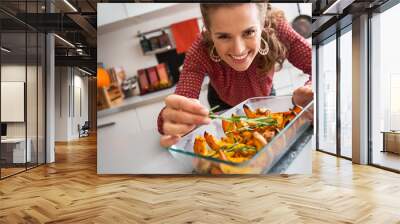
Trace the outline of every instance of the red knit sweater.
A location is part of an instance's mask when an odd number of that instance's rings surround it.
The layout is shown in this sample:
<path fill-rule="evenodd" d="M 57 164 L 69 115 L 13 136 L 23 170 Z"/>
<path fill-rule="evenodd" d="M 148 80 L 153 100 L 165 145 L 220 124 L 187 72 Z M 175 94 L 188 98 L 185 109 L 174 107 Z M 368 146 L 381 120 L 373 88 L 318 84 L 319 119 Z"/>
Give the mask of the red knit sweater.
<path fill-rule="evenodd" d="M 257 64 L 253 62 L 247 70 L 242 72 L 238 72 L 225 63 L 221 62 L 217 63 L 211 60 L 207 52 L 207 49 L 200 35 L 199 36 L 188 51 L 185 57 L 184 65 L 174 94 L 176 94 L 191 98 L 198 98 L 200 93 L 203 80 L 206 74 L 209 76 L 210 82 L 216 91 L 220 99 L 232 106 L 252 97 L 263 96 L 268 96 L 271 92 L 274 73 L 273 69 L 265 74 L 256 74 L 256 70 Z M 296 32 L 291 27 L 286 21 L 278 23 L 276 31 L 278 38 L 288 48 L 288 55 L 287 59 L 295 66 L 300 69 L 305 73 L 310 75 L 307 84 L 311 83 L 311 56 L 312 52 L 310 44 Z M 161 115 L 162 110 L 158 117 L 158 130 L 163 135 L 163 120 Z"/>

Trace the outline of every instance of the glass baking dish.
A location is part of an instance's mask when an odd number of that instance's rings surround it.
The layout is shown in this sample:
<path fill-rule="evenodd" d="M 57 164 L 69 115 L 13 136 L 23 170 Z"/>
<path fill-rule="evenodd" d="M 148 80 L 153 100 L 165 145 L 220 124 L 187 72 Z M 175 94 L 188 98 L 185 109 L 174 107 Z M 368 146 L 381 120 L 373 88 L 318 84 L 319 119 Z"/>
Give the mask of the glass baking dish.
<path fill-rule="evenodd" d="M 261 149 L 249 160 L 240 163 L 236 163 L 215 158 L 206 157 L 199 154 L 194 153 L 193 148 L 195 137 L 199 135 L 203 136 L 205 130 L 219 139 L 225 136 L 220 119 L 212 120 L 211 124 L 200 126 L 184 136 L 178 143 L 168 148 L 172 155 L 180 162 L 189 167 L 192 167 L 194 173 L 203 174 L 267 174 L 280 159 L 287 153 L 294 142 L 312 125 L 313 119 L 313 100 L 283 129 L 268 143 Z M 230 117 L 232 113 L 239 115 L 245 115 L 243 109 L 243 103 L 254 109 L 259 108 L 268 108 L 275 112 L 280 112 L 287 111 L 293 107 L 292 100 L 292 95 L 286 95 L 284 96 L 262 97 L 251 98 L 243 102 L 228 110 L 221 115 L 225 117 Z"/>

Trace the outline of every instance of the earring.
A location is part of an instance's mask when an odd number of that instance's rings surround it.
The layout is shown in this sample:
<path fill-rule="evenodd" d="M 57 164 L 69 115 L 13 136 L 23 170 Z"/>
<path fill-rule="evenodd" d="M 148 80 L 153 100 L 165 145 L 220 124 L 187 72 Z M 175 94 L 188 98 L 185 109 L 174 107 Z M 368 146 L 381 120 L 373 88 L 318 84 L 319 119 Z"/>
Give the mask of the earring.
<path fill-rule="evenodd" d="M 261 40 L 264 44 L 264 49 L 260 48 L 262 47 L 260 45 L 259 53 L 264 56 L 268 54 L 269 50 L 269 47 L 265 39 L 261 36 Z"/>
<path fill-rule="evenodd" d="M 218 56 L 214 54 L 215 46 L 213 46 L 210 52 L 210 56 L 211 60 L 217 63 L 221 61 L 221 58 Z"/>

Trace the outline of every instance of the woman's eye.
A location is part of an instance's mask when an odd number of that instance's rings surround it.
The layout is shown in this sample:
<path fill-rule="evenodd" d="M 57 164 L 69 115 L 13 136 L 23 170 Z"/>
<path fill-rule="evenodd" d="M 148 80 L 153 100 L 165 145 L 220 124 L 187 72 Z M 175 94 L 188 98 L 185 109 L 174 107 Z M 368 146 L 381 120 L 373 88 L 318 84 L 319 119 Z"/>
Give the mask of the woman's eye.
<path fill-rule="evenodd" d="M 252 36 L 256 33 L 255 32 L 254 30 L 250 30 L 245 32 L 245 36 Z"/>
<path fill-rule="evenodd" d="M 222 35 L 217 37 L 219 38 L 217 39 L 227 39 L 229 37 L 226 35 Z"/>

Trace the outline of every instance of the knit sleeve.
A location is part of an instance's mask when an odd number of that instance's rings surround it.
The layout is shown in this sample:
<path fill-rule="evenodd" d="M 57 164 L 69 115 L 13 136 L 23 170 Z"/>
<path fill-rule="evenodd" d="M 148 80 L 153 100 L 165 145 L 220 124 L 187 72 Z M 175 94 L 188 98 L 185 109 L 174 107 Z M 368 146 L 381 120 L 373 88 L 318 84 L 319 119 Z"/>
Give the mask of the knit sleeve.
<path fill-rule="evenodd" d="M 185 58 L 182 71 L 179 76 L 179 80 L 176 87 L 175 94 L 181 95 L 190 98 L 198 99 L 201 89 L 202 84 L 208 67 L 207 63 L 207 59 L 204 47 L 201 42 L 201 37 L 199 36 L 188 51 L 185 56 Z M 159 114 L 157 122 L 158 127 L 158 131 L 162 134 L 164 134 L 163 130 L 163 122 L 162 113 L 165 108 L 164 107 Z"/>
<path fill-rule="evenodd" d="M 305 73 L 309 75 L 309 79 L 306 84 L 311 83 L 311 75 L 312 65 L 311 61 L 312 49 L 309 43 L 290 26 L 285 20 L 281 20 L 277 26 L 277 33 L 278 37 L 282 43 L 284 43 L 288 50 L 288 61 L 296 67 L 301 70 Z"/>

